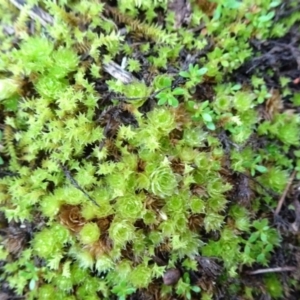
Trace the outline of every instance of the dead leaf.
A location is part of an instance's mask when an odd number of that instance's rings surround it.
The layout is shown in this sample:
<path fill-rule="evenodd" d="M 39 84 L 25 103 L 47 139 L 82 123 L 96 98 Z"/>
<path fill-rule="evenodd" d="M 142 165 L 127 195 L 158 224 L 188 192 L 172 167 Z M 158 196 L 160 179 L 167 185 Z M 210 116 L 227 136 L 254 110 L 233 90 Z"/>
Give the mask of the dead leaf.
<path fill-rule="evenodd" d="M 216 7 L 216 3 L 212 2 L 211 2 L 208 0 L 199 0 L 195 2 L 197 3 L 197 4 L 204 13 L 209 16 L 212 16 Z"/>
<path fill-rule="evenodd" d="M 279 91 L 279 90 L 272 89 L 271 92 L 271 97 L 266 101 L 265 106 L 265 116 L 267 120 L 272 120 L 275 114 L 276 114 L 282 110 L 283 109 L 283 105 L 280 92 Z"/>

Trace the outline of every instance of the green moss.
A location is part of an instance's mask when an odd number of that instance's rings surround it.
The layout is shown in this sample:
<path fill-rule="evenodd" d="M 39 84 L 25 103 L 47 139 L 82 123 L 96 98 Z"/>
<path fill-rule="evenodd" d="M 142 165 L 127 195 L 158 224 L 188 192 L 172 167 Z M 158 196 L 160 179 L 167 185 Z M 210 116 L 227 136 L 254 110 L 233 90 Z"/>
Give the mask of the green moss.
<path fill-rule="evenodd" d="M 1 240 L 0 260 L 7 260 L 0 280 L 4 280 L 20 295 L 28 295 L 28 299 L 89 299 L 123 299 L 132 294 L 148 291 L 156 296 L 213 299 L 216 286 L 229 283 L 229 298 L 252 294 L 244 285 L 231 284 L 233 278 L 238 281 L 244 266 L 260 265 L 267 266 L 280 241 L 280 233 L 269 225 L 267 205 L 276 205 L 266 191 L 282 193 L 295 162 L 287 153 L 299 145 L 299 117 L 292 111 L 274 114 L 271 120 L 262 120 L 258 110 L 271 95 L 259 73 L 251 78 L 251 86 L 225 82 L 252 54 L 249 38 L 261 39 L 279 35 L 279 29 L 286 26 L 286 20 L 272 28 L 277 1 L 217 1 L 211 16 L 203 11 L 192 1 L 191 16 L 186 25 L 176 28 L 176 16 L 170 12 L 166 1 L 116 1 L 116 8 L 97 1 L 69 1 L 45 2 L 43 7 L 53 18 L 53 24 L 44 26 L 35 21 L 35 33 L 29 33 L 27 26 L 28 12 L 23 10 L 20 17 L 10 6 L 0 4 L 0 14 L 5 22 L 15 28 L 16 40 L 0 32 L 0 115 L 2 119 L 0 142 L 0 165 L 15 173 L 10 176 L 0 176 L 0 208 L 9 222 L 31 223 L 30 242 L 22 244 L 15 254 L 7 241 Z M 264 287 L 273 298 L 280 298 L 284 292 L 276 276 L 265 276 Z M 113 61 L 136 76 L 129 84 L 116 79 L 116 72 L 106 72 Z M 205 256 L 223 266 L 222 275 L 207 275 L 198 255 Z M 183 272 L 173 286 L 163 285 L 163 278 L 168 268 L 178 268 Z M 207 285 L 200 282 L 201 290 L 193 280 L 192 271 L 209 281 Z M 283 77 L 281 84 L 288 96 L 287 81 Z M 237 182 L 241 172 L 250 181 Z M 299 102 L 296 95 L 292 101 L 296 106 Z M 215 43 L 206 49 L 210 38 Z M 257 135 L 266 142 L 262 147 Z M 205 26 L 200 33 L 196 26 Z M 247 204 L 241 200 L 249 196 Z"/>
<path fill-rule="evenodd" d="M 86 223 L 81 230 L 79 234 L 80 240 L 83 244 L 89 244 L 95 242 L 99 239 L 100 235 L 100 231 L 98 226 L 94 223 Z"/>
<path fill-rule="evenodd" d="M 279 279 L 278 278 L 275 274 L 271 274 L 264 277 L 264 281 L 266 285 L 267 291 L 271 297 L 275 299 L 279 299 L 282 298 L 283 294 L 283 289 Z"/>

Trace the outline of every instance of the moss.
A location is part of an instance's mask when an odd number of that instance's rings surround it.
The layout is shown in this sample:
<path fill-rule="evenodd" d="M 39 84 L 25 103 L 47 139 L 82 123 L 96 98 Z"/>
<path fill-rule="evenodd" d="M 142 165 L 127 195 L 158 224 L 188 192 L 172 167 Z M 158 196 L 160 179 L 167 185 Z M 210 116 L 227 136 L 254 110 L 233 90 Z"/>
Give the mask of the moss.
<path fill-rule="evenodd" d="M 270 213 L 265 206 L 276 207 L 266 191 L 282 193 L 293 165 L 293 158 L 287 160 L 287 154 L 299 145 L 299 118 L 294 111 L 276 112 L 271 120 L 262 119 L 259 110 L 270 95 L 264 81 L 254 76 L 250 87 L 226 81 L 252 54 L 250 38 L 270 38 L 277 4 L 270 1 L 217 1 L 211 14 L 207 14 L 193 0 L 191 15 L 182 28 L 177 28 L 166 1 L 142 1 L 117 1 L 115 7 L 96 1 L 69 1 L 45 2 L 42 6 L 54 19 L 47 26 L 33 19 L 34 32 L 27 26 L 28 12 L 24 9 L 20 15 L 11 7 L 0 8 L 0 14 L 14 30 L 15 40 L 1 32 L 0 77 L 0 116 L 3 120 L 0 139 L 0 164 L 17 176 L 0 176 L 0 204 L 7 224 L 19 223 L 32 229 L 25 243 L 13 244 L 15 233 L 1 240 L 2 258 L 6 263 L 1 277 L 19 294 L 30 299 L 84 299 L 123 299 L 135 293 L 147 292 L 164 297 L 200 298 L 211 299 L 217 292 L 218 287 L 243 277 L 242 268 L 257 265 L 266 266 L 270 263 L 272 254 L 280 243 L 280 233 L 271 227 L 267 217 Z M 269 276 L 263 282 L 271 297 L 280 297 L 283 292 L 277 277 Z M 173 287 L 162 284 L 165 270 L 179 269 L 180 277 Z M 232 285 L 228 290 L 232 297 L 249 293 L 249 287 Z M 203 263 L 199 256 L 207 257 L 208 265 L 223 265 L 222 276 Z M 16 252 L 25 253 L 30 250 L 27 260 Z M 164 26 L 153 23 L 162 19 L 166 21 Z M 210 37 L 215 42 L 209 47 Z M 35 1 L 29 1 L 29 10 Z"/>

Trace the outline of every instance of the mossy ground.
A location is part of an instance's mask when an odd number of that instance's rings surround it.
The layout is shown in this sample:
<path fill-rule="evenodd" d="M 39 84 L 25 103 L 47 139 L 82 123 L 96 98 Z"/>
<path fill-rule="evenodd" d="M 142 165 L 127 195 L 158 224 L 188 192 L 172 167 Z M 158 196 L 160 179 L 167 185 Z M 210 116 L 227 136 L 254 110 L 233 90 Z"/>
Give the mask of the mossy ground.
<path fill-rule="evenodd" d="M 0 0 L 0 50 L 0 299 L 138 299 L 300 299 L 300 191 L 300 62 L 299 1 L 173 1 L 138 0 L 101 1 L 16 1 Z"/>

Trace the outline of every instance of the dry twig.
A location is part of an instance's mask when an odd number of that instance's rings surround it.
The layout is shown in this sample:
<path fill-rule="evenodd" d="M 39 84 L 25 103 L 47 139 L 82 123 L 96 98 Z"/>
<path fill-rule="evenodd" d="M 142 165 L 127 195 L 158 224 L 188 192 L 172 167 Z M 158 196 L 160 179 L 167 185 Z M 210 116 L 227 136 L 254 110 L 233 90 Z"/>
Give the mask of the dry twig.
<path fill-rule="evenodd" d="M 268 273 L 279 272 L 285 272 L 294 271 L 298 268 L 291 266 L 287 266 L 283 267 L 278 267 L 272 268 L 260 269 L 252 271 L 247 272 L 247 274 L 252 275 Z"/>
<path fill-rule="evenodd" d="M 280 212 L 285 199 L 288 192 L 290 188 L 296 174 L 296 171 L 294 170 L 289 179 L 286 187 L 283 193 L 278 202 L 278 204 L 274 214 L 275 217 L 278 216 L 279 212 Z"/>
<path fill-rule="evenodd" d="M 41 23 L 41 25 L 45 27 L 45 26 L 49 24 L 53 24 L 54 19 L 53 18 L 52 16 L 39 7 L 38 6 L 34 6 L 29 12 L 29 15 L 32 19 L 37 20 Z M 22 10 L 26 4 L 26 1 L 22 0 L 10 0 L 10 1 L 14 6 L 20 10 Z"/>
<path fill-rule="evenodd" d="M 81 191 L 84 195 L 85 196 L 94 204 L 100 208 L 99 204 L 81 187 L 71 174 L 67 167 L 60 163 L 59 164 L 63 171 L 66 177 L 71 183 L 74 187 Z"/>

